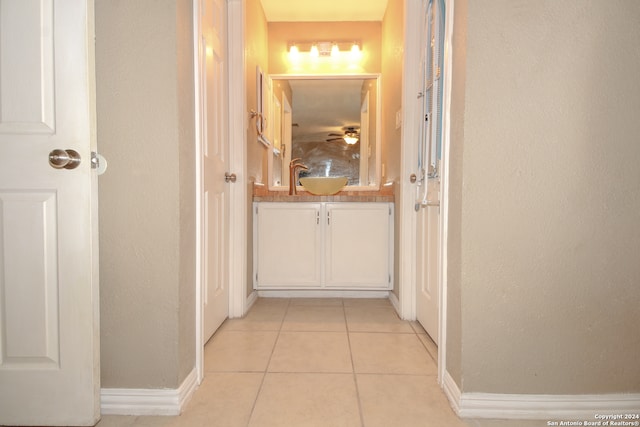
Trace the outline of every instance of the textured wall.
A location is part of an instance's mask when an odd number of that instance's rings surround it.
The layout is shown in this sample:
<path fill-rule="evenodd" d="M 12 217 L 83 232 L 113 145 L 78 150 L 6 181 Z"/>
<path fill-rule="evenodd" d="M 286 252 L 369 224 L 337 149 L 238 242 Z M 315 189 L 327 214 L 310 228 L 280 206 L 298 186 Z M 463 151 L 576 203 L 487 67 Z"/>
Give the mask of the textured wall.
<path fill-rule="evenodd" d="M 455 0 L 452 68 L 451 72 L 452 78 L 450 132 L 450 145 L 448 178 L 449 194 L 447 273 L 447 333 L 446 366 L 447 370 L 460 389 L 462 384 L 462 344 L 461 257 L 462 189 L 463 179 L 464 131 L 466 70 L 467 16 L 467 0 Z"/>
<path fill-rule="evenodd" d="M 98 142 L 101 153 L 108 159 L 109 169 L 99 180 L 100 216 L 101 354 L 102 386 L 108 388 L 176 388 L 194 365 L 193 349 L 194 326 L 193 273 L 193 177 L 191 173 L 193 150 L 193 82 L 190 33 L 191 1 L 148 0 L 132 2 L 123 0 L 97 0 L 96 5 L 96 51 Z"/>
<path fill-rule="evenodd" d="M 178 109 L 177 138 L 179 158 L 179 216 L 180 220 L 179 237 L 180 247 L 178 289 L 178 374 L 179 384 L 191 372 L 195 365 L 195 294 L 196 270 L 195 259 L 196 219 L 195 188 L 196 181 L 195 168 L 195 104 L 193 36 L 193 2 L 189 0 L 180 0 L 176 2 L 177 34 L 177 95 Z"/>
<path fill-rule="evenodd" d="M 638 225 L 640 169 L 636 163 L 640 157 L 640 86 L 637 81 L 640 64 L 640 3 L 625 0 L 565 2 L 521 0 L 495 0 L 468 3 L 464 132 L 462 172 L 461 200 L 460 243 L 460 275 L 462 318 L 462 390 L 470 392 L 570 394 L 639 392 L 640 302 L 640 229 Z"/>

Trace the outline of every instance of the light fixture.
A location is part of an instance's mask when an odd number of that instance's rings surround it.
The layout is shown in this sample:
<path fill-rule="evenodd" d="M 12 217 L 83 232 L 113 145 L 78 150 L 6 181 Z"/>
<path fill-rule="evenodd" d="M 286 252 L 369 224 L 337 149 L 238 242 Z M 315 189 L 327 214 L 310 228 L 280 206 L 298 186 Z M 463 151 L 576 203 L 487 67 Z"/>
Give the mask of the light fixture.
<path fill-rule="evenodd" d="M 294 42 L 288 42 L 288 52 L 290 59 L 294 60 L 306 56 L 313 58 L 330 58 L 335 61 L 341 61 L 347 59 L 356 60 L 360 60 L 362 56 L 361 42 L 357 41 L 298 41 Z"/>
<path fill-rule="evenodd" d="M 352 134 L 345 134 L 345 135 L 343 138 L 346 143 L 350 145 L 356 144 L 358 141 L 358 137 L 357 137 Z"/>

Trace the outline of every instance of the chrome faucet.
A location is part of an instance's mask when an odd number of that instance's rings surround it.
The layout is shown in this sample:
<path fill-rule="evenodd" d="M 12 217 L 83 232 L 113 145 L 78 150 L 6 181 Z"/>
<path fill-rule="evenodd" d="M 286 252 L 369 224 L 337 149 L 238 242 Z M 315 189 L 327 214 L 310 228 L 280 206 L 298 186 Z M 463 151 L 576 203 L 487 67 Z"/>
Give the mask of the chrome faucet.
<path fill-rule="evenodd" d="M 297 193 L 296 187 L 298 179 L 297 178 L 298 174 L 297 173 L 297 169 L 308 170 L 308 167 L 301 162 L 301 158 L 296 158 L 291 160 L 289 166 L 289 195 L 296 195 Z"/>

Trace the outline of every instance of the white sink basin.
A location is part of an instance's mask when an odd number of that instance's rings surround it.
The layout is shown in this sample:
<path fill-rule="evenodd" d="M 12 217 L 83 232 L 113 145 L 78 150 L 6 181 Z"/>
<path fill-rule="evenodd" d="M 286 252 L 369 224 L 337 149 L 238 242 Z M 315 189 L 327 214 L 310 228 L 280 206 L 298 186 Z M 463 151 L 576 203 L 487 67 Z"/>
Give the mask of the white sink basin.
<path fill-rule="evenodd" d="M 304 177 L 299 180 L 305 190 L 315 195 L 333 195 L 340 191 L 346 184 L 348 180 L 347 177 Z"/>

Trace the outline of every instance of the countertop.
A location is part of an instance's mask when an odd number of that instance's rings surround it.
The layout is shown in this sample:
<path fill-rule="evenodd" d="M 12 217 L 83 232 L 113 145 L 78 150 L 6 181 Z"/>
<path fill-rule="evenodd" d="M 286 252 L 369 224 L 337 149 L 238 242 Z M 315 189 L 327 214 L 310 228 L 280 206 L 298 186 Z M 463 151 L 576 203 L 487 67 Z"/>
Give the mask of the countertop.
<path fill-rule="evenodd" d="M 326 196 L 321 196 L 315 195 L 303 190 L 298 190 L 296 195 L 289 195 L 288 190 L 282 191 L 271 191 L 261 184 L 254 184 L 253 189 L 253 201 L 258 202 L 382 202 L 393 203 L 395 199 L 394 196 L 394 184 L 383 185 L 379 190 L 373 191 L 351 191 L 343 190 L 334 195 Z"/>

